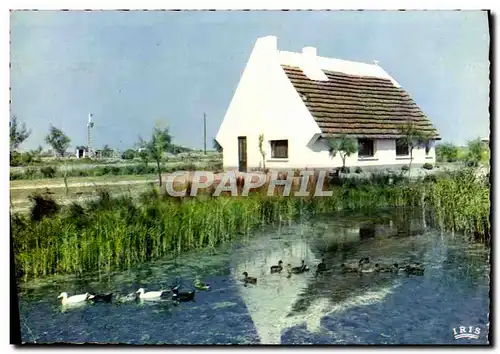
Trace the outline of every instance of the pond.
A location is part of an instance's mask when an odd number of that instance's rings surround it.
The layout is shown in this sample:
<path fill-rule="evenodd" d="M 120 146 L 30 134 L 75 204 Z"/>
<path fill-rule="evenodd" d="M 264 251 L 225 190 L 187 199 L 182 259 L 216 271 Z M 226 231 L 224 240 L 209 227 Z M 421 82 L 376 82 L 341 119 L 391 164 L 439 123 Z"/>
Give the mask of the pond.
<path fill-rule="evenodd" d="M 471 245 L 461 235 L 441 233 L 431 228 L 420 211 L 385 210 L 359 213 L 339 213 L 306 217 L 253 231 L 251 235 L 244 235 L 237 244 L 199 252 L 186 253 L 175 259 L 166 258 L 124 271 L 111 274 L 94 274 L 82 279 L 70 277 L 54 277 L 18 285 L 22 342 L 44 343 L 212 344 L 487 344 L 489 325 L 489 249 L 481 245 Z M 149 291 L 168 289 L 177 284 L 184 290 L 193 290 L 193 280 L 198 276 L 212 287 L 209 291 L 196 291 L 195 301 L 175 304 L 170 293 L 158 301 L 140 301 L 119 302 L 116 297 L 135 293 L 140 287 Z M 425 267 L 424 275 L 382 273 L 341 273 L 341 263 L 355 263 L 362 257 L 369 257 L 371 263 L 387 263 L 421 262 Z M 62 306 L 56 297 L 65 290 L 70 295 L 88 292 L 113 293 L 113 303 L 86 303 L 78 307 Z M 280 261 L 298 266 L 303 258 L 311 270 L 288 278 L 285 273 L 270 274 L 270 267 Z M 245 286 L 241 280 L 243 271 L 258 279 L 256 285 Z M 464 332 L 479 332 L 478 338 L 454 338 L 454 334 L 460 334 L 460 326 Z M 316 274 L 315 267 L 324 258 L 327 268 L 325 272 Z"/>

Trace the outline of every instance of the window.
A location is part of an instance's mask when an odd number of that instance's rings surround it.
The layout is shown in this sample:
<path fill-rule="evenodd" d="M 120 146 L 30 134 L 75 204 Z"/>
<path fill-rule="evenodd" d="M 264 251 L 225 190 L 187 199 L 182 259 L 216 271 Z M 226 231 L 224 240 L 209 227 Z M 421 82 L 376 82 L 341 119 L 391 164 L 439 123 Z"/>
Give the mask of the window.
<path fill-rule="evenodd" d="M 358 156 L 363 157 L 373 157 L 374 155 L 374 140 L 370 139 L 359 139 L 358 142 Z"/>
<path fill-rule="evenodd" d="M 431 144 L 430 143 L 426 143 L 428 144 L 425 144 L 425 152 L 426 156 L 428 156 L 430 152 L 431 148 Z"/>
<path fill-rule="evenodd" d="M 288 140 L 273 140 L 269 142 L 271 143 L 271 157 L 274 158 L 288 158 Z"/>
<path fill-rule="evenodd" d="M 408 143 L 403 140 L 399 139 L 396 139 L 396 156 L 408 156 L 409 154 L 409 147 Z"/>

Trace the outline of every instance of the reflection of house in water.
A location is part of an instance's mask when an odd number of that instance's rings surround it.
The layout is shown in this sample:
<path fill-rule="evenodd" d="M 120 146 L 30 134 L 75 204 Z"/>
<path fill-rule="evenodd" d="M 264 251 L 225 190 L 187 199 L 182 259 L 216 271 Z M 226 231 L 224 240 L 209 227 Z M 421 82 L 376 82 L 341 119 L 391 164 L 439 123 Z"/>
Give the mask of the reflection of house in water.
<path fill-rule="evenodd" d="M 281 334 L 287 328 L 305 323 L 310 330 L 318 330 L 321 326 L 321 319 L 330 313 L 354 307 L 372 304 L 381 301 L 400 284 L 399 276 L 391 273 L 361 275 L 355 274 L 341 274 L 340 263 L 355 262 L 362 256 L 369 256 L 372 262 L 379 261 L 384 264 L 405 259 L 414 248 L 412 239 L 402 237 L 408 229 L 419 229 L 418 221 L 412 226 L 413 217 L 405 213 L 391 213 L 373 216 L 373 218 L 330 215 L 315 220 L 313 224 L 306 226 L 300 224 L 299 232 L 288 232 L 276 239 L 271 238 L 252 242 L 243 250 L 234 254 L 235 263 L 232 268 L 235 279 L 241 279 L 244 271 L 248 272 L 250 276 L 258 278 L 257 285 L 244 287 L 243 282 L 238 282 L 239 290 L 263 344 L 280 344 Z M 270 274 L 270 268 L 280 260 L 286 265 L 298 266 L 303 258 L 312 270 L 308 272 L 287 278 L 285 270 L 280 274 Z M 329 271 L 315 276 L 315 270 L 322 257 Z M 404 226 L 405 222 L 409 222 L 410 226 Z"/>

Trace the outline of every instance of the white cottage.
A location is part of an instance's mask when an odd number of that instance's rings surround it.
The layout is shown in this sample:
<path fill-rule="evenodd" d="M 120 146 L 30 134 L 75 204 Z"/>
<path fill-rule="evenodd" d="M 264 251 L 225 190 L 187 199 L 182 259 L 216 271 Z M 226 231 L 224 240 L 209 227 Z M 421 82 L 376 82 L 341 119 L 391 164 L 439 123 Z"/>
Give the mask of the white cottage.
<path fill-rule="evenodd" d="M 268 36 L 257 39 L 250 57 L 219 130 L 216 139 L 223 149 L 223 163 L 226 170 L 248 171 L 262 166 L 262 158 L 258 145 L 258 136 L 264 134 L 263 147 L 266 153 L 266 167 L 270 169 L 286 169 L 305 168 L 328 169 L 343 166 L 339 154 L 332 160 L 325 139 L 345 134 L 358 140 L 359 152 L 346 158 L 346 167 L 360 166 L 364 169 L 395 167 L 409 164 L 410 156 L 408 147 L 396 142 L 401 136 L 400 128 L 411 122 L 436 140 L 440 139 L 438 132 L 418 106 L 393 78 L 378 65 L 317 56 L 316 48 L 306 47 L 299 53 L 278 50 L 276 37 Z M 413 149 L 413 166 L 435 162 L 435 151 L 433 141 L 428 146 Z"/>

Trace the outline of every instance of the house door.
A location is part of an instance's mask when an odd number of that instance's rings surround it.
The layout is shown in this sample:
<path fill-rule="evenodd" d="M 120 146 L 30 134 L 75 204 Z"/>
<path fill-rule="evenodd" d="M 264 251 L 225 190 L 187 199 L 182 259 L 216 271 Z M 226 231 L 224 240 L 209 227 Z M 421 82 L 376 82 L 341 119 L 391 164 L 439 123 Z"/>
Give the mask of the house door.
<path fill-rule="evenodd" d="M 246 172 L 247 170 L 247 137 L 238 137 L 238 170 L 241 172 Z"/>

